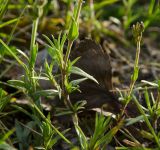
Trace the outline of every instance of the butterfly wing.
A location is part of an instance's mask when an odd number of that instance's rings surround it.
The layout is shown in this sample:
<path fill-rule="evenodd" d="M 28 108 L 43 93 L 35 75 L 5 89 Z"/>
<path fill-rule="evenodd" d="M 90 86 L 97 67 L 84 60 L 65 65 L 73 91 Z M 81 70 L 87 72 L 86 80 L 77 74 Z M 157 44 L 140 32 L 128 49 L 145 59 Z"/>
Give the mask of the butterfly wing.
<path fill-rule="evenodd" d="M 86 100 L 87 102 L 86 108 L 92 109 L 90 108 L 102 107 L 105 103 L 107 111 L 114 112 L 119 112 L 120 108 L 120 104 L 113 94 L 109 90 L 113 89 L 112 88 L 112 79 L 111 81 L 112 75 L 111 66 L 109 56 L 107 53 L 104 53 L 100 45 L 96 44 L 94 41 L 90 40 L 84 40 L 80 42 L 80 43 L 72 53 L 71 55 L 71 59 L 74 59 L 80 56 L 80 58 L 76 64 L 75 65 L 94 77 L 99 83 L 99 84 L 96 83 L 90 80 L 87 80 L 81 83 L 80 82 L 80 86 L 81 94 L 80 92 L 76 92 L 72 94 L 71 95 L 71 99 L 73 103 L 80 100 Z M 77 76 L 72 76 L 72 80 L 74 78 L 81 78 Z"/>
<path fill-rule="evenodd" d="M 107 53 L 104 53 L 100 45 L 96 44 L 94 41 L 87 39 L 88 40 L 84 40 L 81 42 L 80 43 L 74 51 L 73 50 L 72 58 L 81 57 L 77 63 L 76 62 L 76 66 L 77 66 L 86 72 L 94 77 L 98 81 L 100 86 L 108 91 L 112 89 L 112 73 L 110 61 L 109 56 Z"/>

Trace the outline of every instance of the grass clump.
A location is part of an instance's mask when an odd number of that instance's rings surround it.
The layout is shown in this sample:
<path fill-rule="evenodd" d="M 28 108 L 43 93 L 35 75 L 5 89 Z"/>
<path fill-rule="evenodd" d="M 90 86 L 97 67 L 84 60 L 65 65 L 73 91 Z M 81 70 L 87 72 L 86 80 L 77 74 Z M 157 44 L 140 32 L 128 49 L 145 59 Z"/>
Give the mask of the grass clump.
<path fill-rule="evenodd" d="M 47 150 L 54 149 L 91 150 L 103 150 L 111 148 L 116 149 L 160 149 L 159 126 L 159 119 L 160 83 L 158 77 L 147 80 L 143 77 L 143 71 L 145 63 L 142 63 L 145 57 L 143 48 L 146 35 L 143 31 L 147 32 L 152 26 L 157 24 L 158 20 L 159 8 L 155 0 L 148 2 L 140 2 L 136 0 L 122 0 L 124 1 L 112 0 L 98 1 L 89 0 L 84 3 L 82 0 L 75 1 L 69 0 L 65 0 L 52 2 L 51 0 L 35 1 L 30 0 L 8 1 L 1 0 L 0 5 L 0 66 L 0 149 L 9 150 L 43 149 Z M 112 66 L 116 65 L 113 70 L 113 81 L 115 78 L 115 70 L 123 64 L 126 68 L 130 68 L 124 73 L 118 72 L 122 78 L 126 78 L 128 89 L 124 89 L 120 90 L 123 86 L 121 80 L 118 85 L 120 94 L 117 95 L 109 90 L 115 90 L 111 87 L 109 78 L 102 79 L 109 87 L 105 88 L 94 75 L 87 73 L 89 71 L 82 68 L 86 66 L 76 67 L 82 56 L 72 58 L 72 51 L 76 50 L 76 42 L 86 38 L 87 37 L 92 38 L 103 46 L 102 50 L 99 54 L 94 47 L 89 48 L 92 50 L 91 56 L 97 55 L 96 63 L 103 67 L 103 60 L 98 58 L 110 52 Z M 94 96 L 99 98 L 95 103 L 97 104 L 105 98 L 107 103 L 111 99 L 109 106 L 102 106 L 102 108 L 88 108 L 87 99 L 82 99 L 73 103 L 72 98 L 73 93 L 77 96 L 79 92 L 87 94 L 84 89 L 80 90 L 83 85 L 98 94 Z M 129 27 L 133 22 L 137 22 L 132 27 L 133 38 L 136 44 L 136 49 L 130 38 L 131 29 Z M 112 106 L 112 104 L 121 108 L 115 112 L 108 112 L 108 108 Z M 146 5 L 147 11 L 142 15 L 139 13 L 143 11 L 142 5 Z M 44 50 L 47 55 L 45 58 L 38 58 Z M 132 50 L 136 59 L 128 60 L 132 54 Z M 158 36 L 150 35 L 149 38 L 158 39 Z M 125 53 L 122 49 L 128 49 L 128 46 L 131 50 Z M 37 61 L 43 62 L 37 68 Z M 96 73 L 99 68 L 92 68 Z M 131 77 L 131 81 L 127 80 L 127 76 Z M 133 74 L 127 73 L 133 70 Z M 89 112 L 89 119 L 87 118 L 88 114 L 85 112 Z M 138 21 L 142 19 L 144 23 Z M 47 84 L 47 88 L 42 87 Z M 13 76 L 17 73 L 18 77 Z M 113 13 L 112 17 L 109 12 Z M 140 84 L 141 77 L 143 79 Z M 45 110 L 44 104 L 47 108 Z"/>

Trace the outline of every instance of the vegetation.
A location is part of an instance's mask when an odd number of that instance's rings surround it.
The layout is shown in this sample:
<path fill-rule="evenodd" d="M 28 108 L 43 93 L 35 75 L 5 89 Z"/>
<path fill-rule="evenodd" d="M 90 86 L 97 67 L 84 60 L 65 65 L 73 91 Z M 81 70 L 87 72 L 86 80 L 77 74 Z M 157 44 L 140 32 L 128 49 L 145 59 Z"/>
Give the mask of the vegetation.
<path fill-rule="evenodd" d="M 0 3 L 0 149 L 5 150 L 25 150 L 40 149 L 49 150 L 53 149 L 58 150 L 64 149 L 79 150 L 100 150 L 111 149 L 124 150 L 128 149 L 139 150 L 159 150 L 160 148 L 160 90 L 159 61 L 160 57 L 159 46 L 159 28 L 160 2 L 155 0 L 94 0 L 89 0 L 85 1 L 81 0 L 16 0 L 1 0 Z M 86 95 L 86 99 L 80 99 L 79 93 Z M 83 40 L 87 38 L 93 40 Z M 101 70 L 105 74 L 101 75 Z"/>

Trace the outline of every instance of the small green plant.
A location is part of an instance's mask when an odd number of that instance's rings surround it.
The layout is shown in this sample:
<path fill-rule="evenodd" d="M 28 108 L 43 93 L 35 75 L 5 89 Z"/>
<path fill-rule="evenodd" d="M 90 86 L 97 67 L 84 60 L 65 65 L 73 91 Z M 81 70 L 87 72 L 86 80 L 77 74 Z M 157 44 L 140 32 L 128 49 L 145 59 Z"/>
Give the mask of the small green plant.
<path fill-rule="evenodd" d="M 110 127 L 112 124 L 112 118 L 110 117 L 106 117 L 102 114 L 98 114 L 97 112 L 95 119 L 95 127 L 93 135 L 90 136 L 92 137 L 86 137 L 86 136 L 83 132 L 79 126 L 76 126 L 76 131 L 77 129 L 78 136 L 80 143 L 81 149 L 84 150 L 95 150 L 99 149 L 103 150 L 107 148 L 106 147 L 111 141 L 115 135 L 122 126 L 123 125 L 123 121 L 122 120 L 115 126 L 110 129 Z"/>
<path fill-rule="evenodd" d="M 133 25 L 133 34 L 135 41 L 137 45 L 136 58 L 135 57 L 134 71 L 133 75 L 131 77 L 131 81 L 129 91 L 126 98 L 126 103 L 122 113 L 123 114 L 129 102 L 132 100 L 138 109 L 140 113 L 140 115 L 135 118 L 133 118 L 127 119 L 127 123 L 126 126 L 129 126 L 139 122 L 145 122 L 148 128 L 148 130 L 140 130 L 139 132 L 143 138 L 144 138 L 156 143 L 157 148 L 158 150 L 160 146 L 159 141 L 159 133 L 157 130 L 157 124 L 159 116 L 159 97 L 160 99 L 159 92 L 159 81 L 156 83 L 146 81 L 142 81 L 145 83 L 157 88 L 158 94 L 156 100 L 154 98 L 152 94 L 151 99 L 150 98 L 147 88 L 145 88 L 145 94 L 144 92 L 145 98 L 145 100 L 147 108 L 144 107 L 139 101 L 133 93 L 133 89 L 136 81 L 138 77 L 139 67 L 138 63 L 139 61 L 140 47 L 142 39 L 142 33 L 144 29 L 144 27 L 143 23 L 138 23 L 135 25 Z M 135 145 L 136 146 L 141 148 L 139 149 L 145 149 L 143 145 L 138 141 L 131 136 L 132 141 L 134 141 Z"/>
<path fill-rule="evenodd" d="M 137 84 L 137 80 L 140 75 L 139 71 L 140 67 L 139 63 L 143 31 L 152 25 L 158 24 L 160 11 L 159 6 L 159 2 L 155 0 L 146 1 L 128 0 L 105 0 L 101 1 L 97 0 L 87 0 L 83 6 L 83 0 L 63 0 L 59 1 L 45 0 L 17 0 L 19 1 L 0 0 L 0 80 L 0 111 L 0 149 L 9 150 L 44 149 L 46 150 L 57 149 L 57 146 L 64 145 L 62 149 L 66 146 L 68 149 L 77 150 L 105 150 L 110 145 L 118 149 L 148 150 L 151 149 L 160 150 L 160 133 L 159 129 L 160 111 L 160 81 L 158 80 L 151 82 L 142 80 L 144 88 Z M 123 46 L 129 46 L 129 40 L 124 38 L 131 37 L 127 32 L 124 37 L 124 31 L 128 31 L 130 25 L 137 20 L 143 20 L 144 24 L 139 22 L 134 25 L 132 29 L 134 38 L 136 45 L 136 53 L 134 67 L 129 89 L 125 94 L 121 93 L 124 106 L 120 113 L 112 117 L 112 115 L 105 117 L 106 112 L 102 111 L 91 118 L 94 123 L 90 122 L 85 126 L 79 117 L 85 108 L 86 101 L 83 99 L 74 103 L 70 98 L 72 93 L 80 91 L 79 87 L 80 83 L 86 80 L 91 80 L 97 84 L 99 84 L 95 78 L 76 66 L 76 62 L 81 58 L 70 59 L 71 52 L 74 47 L 74 42 L 89 37 L 102 43 L 105 51 L 106 46 L 105 41 L 111 48 L 111 55 L 116 59 Z M 5 76 L 15 64 L 20 66 L 24 73 L 19 78 L 10 80 Z M 50 57 L 45 60 L 44 63 L 37 67 L 36 61 L 40 50 L 45 50 Z M 74 128 L 70 130 L 55 117 L 63 116 L 69 123 L 69 127 Z M 128 105 L 131 101 L 138 112 L 130 115 L 130 110 L 128 110 Z M 40 80 L 46 80 L 52 87 L 44 90 Z M 54 99 L 51 103 L 51 110 L 45 109 L 42 104 L 46 103 L 53 98 Z M 47 35 L 51 33 L 54 33 L 51 37 Z M 70 122 L 65 118 L 70 117 Z M 142 96 L 140 100 L 139 96 L 139 92 Z M 47 31 L 44 33 L 41 28 Z M 77 78 L 72 78 L 75 74 Z M 155 89 L 150 92 L 150 88 Z M 30 42 L 27 42 L 30 36 Z M 122 45 L 116 42 L 124 43 Z M 16 43 L 20 41 L 20 45 Z"/>
<path fill-rule="evenodd" d="M 122 111 L 122 115 L 123 115 L 126 108 L 128 104 L 132 98 L 132 94 L 135 83 L 137 81 L 139 72 L 139 61 L 140 49 L 142 38 L 142 34 L 144 30 L 144 27 L 143 22 L 139 23 L 138 21 L 135 25 L 134 24 L 132 29 L 133 33 L 133 36 L 135 40 L 137 48 L 136 51 L 136 55 L 135 59 L 134 68 L 133 75 L 131 75 L 131 82 L 130 84 L 128 93 L 126 97 L 126 102 L 124 103 L 126 103 L 123 110 Z"/>
<path fill-rule="evenodd" d="M 10 80 L 9 83 L 10 84 L 15 87 L 25 92 L 26 94 L 29 98 L 30 106 L 32 110 L 33 115 L 31 114 L 28 115 L 35 121 L 33 122 L 37 125 L 43 124 L 45 123 L 50 125 L 50 129 L 51 127 L 55 132 L 56 133 L 68 143 L 70 143 L 70 141 L 65 138 L 61 132 L 59 132 L 57 128 L 52 125 L 51 121 L 47 118 L 45 116 L 42 111 L 41 102 L 41 95 L 37 94 L 38 93 L 37 89 L 38 83 L 38 79 L 36 78 L 38 75 L 35 71 L 35 65 L 38 49 L 38 44 L 36 44 L 36 37 L 38 25 L 38 22 L 43 12 L 42 11 L 44 6 L 44 2 L 41 6 L 38 5 L 37 7 L 36 2 L 35 2 L 33 10 L 36 9 L 38 10 L 38 15 L 35 15 L 34 19 L 33 17 L 33 24 L 31 41 L 30 48 L 30 56 L 28 57 L 23 51 L 19 50 L 16 51 L 23 56 L 27 61 L 26 65 L 17 55 L 17 54 L 12 51 L 9 46 L 7 46 L 1 39 L 0 41 L 1 43 L 8 52 L 15 58 L 17 62 L 21 65 L 25 72 L 25 75 L 21 77 L 21 80 Z M 25 110 L 21 109 L 20 110 L 27 113 L 28 114 Z M 44 122 L 40 122 L 43 118 Z M 43 94 L 43 92 L 40 93 Z M 54 138 L 57 139 L 57 137 Z"/>

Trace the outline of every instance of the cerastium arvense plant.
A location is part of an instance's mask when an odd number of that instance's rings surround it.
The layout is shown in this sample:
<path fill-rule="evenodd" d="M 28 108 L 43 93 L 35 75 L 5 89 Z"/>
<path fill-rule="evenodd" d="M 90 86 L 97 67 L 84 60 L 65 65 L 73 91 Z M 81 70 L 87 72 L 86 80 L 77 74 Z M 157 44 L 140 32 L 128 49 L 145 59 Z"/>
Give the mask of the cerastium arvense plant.
<path fill-rule="evenodd" d="M 142 22 L 140 24 L 139 22 L 135 24 L 132 29 L 134 38 L 137 46 L 136 55 L 134 66 L 134 71 L 132 76 L 131 77 L 131 82 L 129 88 L 129 90 L 126 97 L 123 98 L 127 101 L 124 102 L 126 102 L 123 110 L 122 111 L 121 115 L 123 115 L 128 104 L 132 99 L 134 103 L 138 109 L 140 113 L 140 115 L 134 118 L 130 118 L 126 120 L 127 122 L 126 126 L 129 126 L 134 124 L 138 122 L 145 122 L 148 128 L 148 130 L 143 130 L 145 129 L 139 130 L 139 132 L 143 138 L 144 138 L 151 141 L 151 142 L 156 143 L 157 149 L 159 149 L 160 148 L 160 144 L 158 126 L 158 119 L 160 116 L 159 110 L 160 94 L 159 89 L 160 82 L 156 83 L 143 80 L 143 82 L 153 87 L 156 87 L 158 90 L 158 92 L 156 100 L 151 92 L 151 97 L 148 92 L 147 88 L 146 86 L 145 91 L 144 93 L 146 105 L 148 107 L 145 107 L 141 104 L 137 98 L 133 93 L 135 82 L 137 81 L 139 73 L 139 61 L 140 49 L 142 38 L 142 34 L 144 30 L 144 26 Z M 137 141 L 135 137 L 131 137 L 135 144 L 135 146 L 142 147 L 140 148 L 145 149 L 145 146 L 138 141 Z"/>
<path fill-rule="evenodd" d="M 31 113 L 16 105 L 14 107 L 20 111 L 21 111 L 33 119 L 35 124 L 42 130 L 42 134 L 40 136 L 44 137 L 39 139 L 39 141 L 41 145 L 41 141 L 40 139 L 44 138 L 43 143 L 43 145 L 45 149 L 49 149 L 56 143 L 59 138 L 60 137 L 64 139 L 66 142 L 70 144 L 70 141 L 63 136 L 64 132 L 60 132 L 51 122 L 50 117 L 45 117 L 41 105 L 41 95 L 47 91 L 43 91 L 39 92 L 37 88 L 39 86 L 38 83 L 38 79 L 40 79 L 36 77 L 40 75 L 35 71 L 35 67 L 36 59 L 38 51 L 38 45 L 36 42 L 36 38 L 39 19 L 40 19 L 43 13 L 43 8 L 45 5 L 45 0 L 42 4 L 38 4 L 38 0 L 37 2 L 36 0 L 32 6 L 32 10 L 34 10 L 32 13 L 33 19 L 32 34 L 30 48 L 30 54 L 29 58 L 23 51 L 17 49 L 17 53 L 21 54 L 25 59 L 26 59 L 27 63 L 24 63 L 15 52 L 13 52 L 7 44 L 5 44 L 0 38 L 0 42 L 4 47 L 17 61 L 22 67 L 24 70 L 24 74 L 21 78 L 21 80 L 10 80 L 9 83 L 10 84 L 15 87 L 23 91 L 27 95 L 32 111 Z M 23 138 L 20 138 L 23 136 L 18 136 L 20 129 L 20 127 L 18 127 L 18 122 L 16 131 L 18 139 L 22 142 L 19 144 L 20 149 L 28 149 L 29 144 L 27 147 L 23 147 L 22 143 L 23 143 Z M 56 93 L 54 90 L 50 90 L 50 93 L 55 94 Z M 58 133 L 59 137 L 57 137 Z M 26 136 L 28 135 L 23 135 Z"/>
<path fill-rule="evenodd" d="M 133 73 L 131 76 L 131 82 L 129 88 L 129 90 L 125 99 L 126 99 L 125 105 L 123 110 L 122 111 L 122 115 L 123 115 L 126 108 L 128 104 L 132 98 L 132 94 L 134 86 L 138 78 L 139 70 L 139 61 L 140 49 L 142 38 L 142 34 L 144 30 L 144 27 L 143 22 L 137 22 L 134 26 L 133 24 L 132 30 L 134 39 L 136 43 L 137 48 L 136 49 L 136 54 Z"/>
<path fill-rule="evenodd" d="M 78 105 L 78 104 L 73 105 L 70 100 L 69 94 L 78 88 L 76 87 L 78 84 L 79 83 L 87 78 L 88 78 L 92 79 L 96 81 L 93 77 L 89 75 L 80 69 L 76 67 L 73 66 L 76 62 L 79 59 L 76 59 L 72 61 L 69 60 L 69 56 L 71 51 L 72 45 L 74 40 L 77 39 L 79 32 L 79 28 L 78 21 L 80 13 L 82 2 L 82 0 L 79 0 L 75 6 L 75 7 L 71 23 L 69 29 L 68 34 L 64 33 L 62 37 L 60 33 L 58 39 L 55 39 L 52 35 L 52 39 L 51 41 L 48 37 L 44 36 L 48 42 L 49 43 L 48 47 L 49 47 L 48 51 L 52 59 L 52 60 L 51 64 L 48 64 L 46 60 L 45 64 L 46 76 L 51 82 L 57 90 L 59 94 L 60 99 L 62 99 L 67 109 L 71 112 L 72 116 L 73 122 L 78 125 L 77 110 L 81 108 L 77 108 L 77 106 L 81 106 L 81 104 Z M 60 68 L 61 84 L 59 84 L 56 80 L 56 79 L 52 73 L 53 67 L 55 64 L 58 65 L 59 70 Z M 80 74 L 85 77 L 82 79 L 73 81 L 69 81 L 70 79 L 70 75 L 71 73 Z M 64 45 L 67 40 L 68 40 L 67 46 L 67 50 L 65 56 L 64 53 Z"/>
<path fill-rule="evenodd" d="M 79 28 L 78 21 L 82 4 L 82 0 L 79 0 L 75 6 L 73 15 L 69 29 L 68 34 L 64 33 L 62 37 L 60 33 L 58 39 L 53 38 L 53 42 L 47 37 L 45 37 L 49 43 L 48 47 L 49 47 L 48 51 L 52 59 L 52 61 L 50 64 L 46 61 L 44 65 L 45 67 L 45 77 L 43 77 L 35 71 L 35 67 L 36 59 L 38 51 L 38 45 L 36 42 L 36 37 L 38 25 L 39 20 L 42 15 L 46 0 L 40 6 L 36 1 L 33 5 L 32 11 L 33 21 L 31 41 L 30 48 L 30 58 L 22 51 L 17 49 L 17 52 L 23 56 L 27 61 L 27 63 L 25 63 L 1 40 L 0 41 L 7 51 L 16 59 L 19 64 L 23 67 L 25 75 L 21 76 L 21 80 L 10 80 L 9 83 L 13 86 L 25 92 L 28 97 L 32 109 L 32 113 L 30 113 L 18 106 L 13 106 L 17 109 L 28 115 L 39 125 L 42 132 L 41 136 L 43 136 L 43 145 L 45 149 L 49 149 L 55 144 L 57 140 L 57 135 L 54 139 L 53 135 L 58 134 L 62 138 L 68 143 L 70 144 L 70 141 L 65 138 L 62 133 L 58 131 L 56 127 L 53 126 L 50 120 L 50 117 L 45 117 L 41 105 L 41 95 L 59 95 L 59 98 L 63 100 L 68 112 L 72 115 L 73 122 L 75 126 L 76 130 L 79 136 L 79 130 L 77 112 L 80 109 L 82 109 L 85 103 L 83 102 L 78 102 L 73 105 L 70 100 L 69 95 L 73 91 L 77 90 L 79 83 L 87 79 L 87 78 L 97 82 L 94 78 L 79 68 L 74 66 L 73 66 L 79 58 L 72 61 L 69 60 L 69 56 L 71 51 L 72 45 L 74 40 L 77 39 L 79 32 Z M 52 83 L 55 89 L 45 90 L 41 90 L 39 91 L 37 87 L 39 86 L 38 81 L 39 79 L 43 79 L 48 80 Z M 61 83 L 57 82 L 54 74 L 53 76 L 53 68 L 56 63 L 60 71 Z M 84 77 L 73 81 L 69 81 L 71 73 L 80 75 Z M 22 130 L 18 122 L 17 123 L 17 136 L 22 143 L 18 130 Z M 64 53 L 64 44 L 68 39 L 67 50 L 65 55 Z M 31 122 L 28 126 L 33 126 Z M 20 143 L 20 148 L 24 148 Z M 41 121 L 42 118 L 45 121 Z"/>
<path fill-rule="evenodd" d="M 36 134 L 40 144 L 37 148 L 42 149 L 51 149 L 57 141 L 61 138 L 70 145 L 72 143 L 64 137 L 65 131 L 61 132 L 52 124 L 50 118 L 49 114 L 47 118 L 43 113 L 43 110 L 41 104 L 41 96 L 59 96 L 59 98 L 64 104 L 66 108 L 65 111 L 58 113 L 61 114 L 69 114 L 72 116 L 72 120 L 80 142 L 81 149 L 86 150 L 95 150 L 98 148 L 104 149 L 106 145 L 110 142 L 113 137 L 117 132 L 123 123 L 120 121 L 117 126 L 116 126 L 109 131 L 109 127 L 112 123 L 111 118 L 105 118 L 102 114 L 96 116 L 95 130 L 93 135 L 90 139 L 85 135 L 79 125 L 79 122 L 77 114 L 79 110 L 83 109 L 86 102 L 84 101 L 80 101 L 74 104 L 73 105 L 70 99 L 70 94 L 76 90 L 78 90 L 78 84 L 83 81 L 87 79 L 92 80 L 98 84 L 98 82 L 93 77 L 74 65 L 78 61 L 79 57 L 72 61 L 69 58 L 73 43 L 78 37 L 79 33 L 79 18 L 82 4 L 82 0 L 78 0 L 75 5 L 73 14 L 69 28 L 68 32 L 60 33 L 57 39 L 52 36 L 52 41 L 46 36 L 44 36 L 48 43 L 48 52 L 52 59 L 49 64 L 46 59 L 44 65 L 45 73 L 37 73 L 35 70 L 35 66 L 38 50 L 38 45 L 36 42 L 36 37 L 38 26 L 39 21 L 43 13 L 43 9 L 46 3 L 46 1 L 39 5 L 37 0 L 30 8 L 30 13 L 32 13 L 33 20 L 32 29 L 31 41 L 30 48 L 30 55 L 28 56 L 22 51 L 17 49 L 17 53 L 22 55 L 26 59 L 26 63 L 23 62 L 17 54 L 13 52 L 7 44 L 1 40 L 0 41 L 5 48 L 16 60 L 20 64 L 24 70 L 24 74 L 21 78 L 21 80 L 10 80 L 9 84 L 23 91 L 28 97 L 32 112 L 29 112 L 20 106 L 14 105 L 15 108 L 27 115 L 33 120 L 29 122 L 25 125 L 16 120 L 16 129 L 17 137 L 20 142 L 19 147 L 21 149 L 27 149 L 29 145 L 28 146 L 26 141 L 29 137 L 30 132 L 34 132 Z M 40 90 L 38 81 L 42 79 L 45 80 L 49 80 L 52 84 L 54 89 Z M 82 78 L 71 81 L 70 74 L 77 74 L 83 77 Z M 54 67 L 58 67 L 60 72 L 57 74 L 53 74 Z M 38 133 L 32 129 L 36 127 L 37 125 L 42 133 Z M 64 50 L 64 46 L 67 42 L 67 49 L 65 54 Z M 58 81 L 60 76 L 60 82 Z"/>

